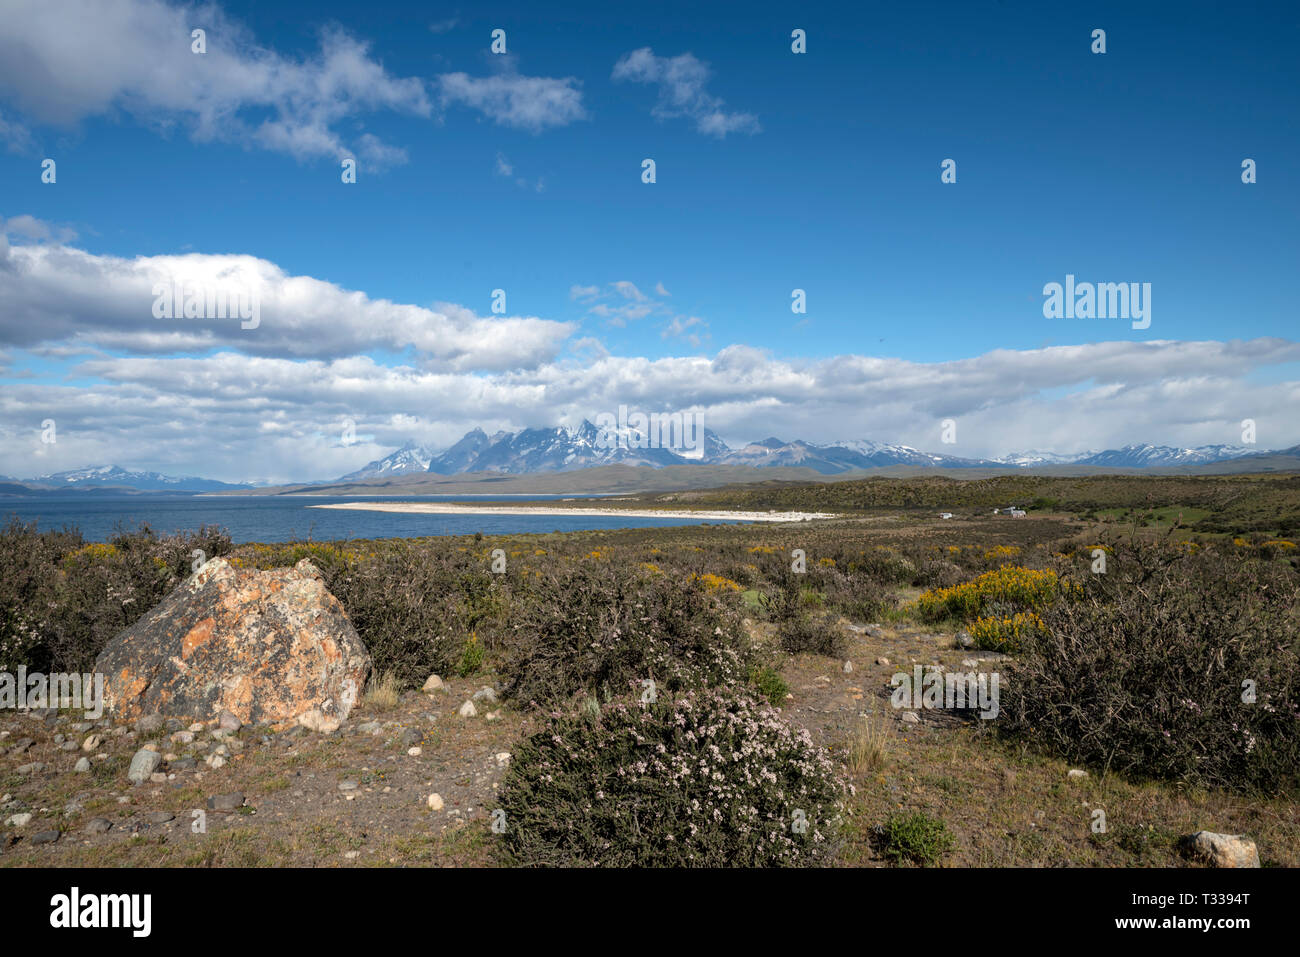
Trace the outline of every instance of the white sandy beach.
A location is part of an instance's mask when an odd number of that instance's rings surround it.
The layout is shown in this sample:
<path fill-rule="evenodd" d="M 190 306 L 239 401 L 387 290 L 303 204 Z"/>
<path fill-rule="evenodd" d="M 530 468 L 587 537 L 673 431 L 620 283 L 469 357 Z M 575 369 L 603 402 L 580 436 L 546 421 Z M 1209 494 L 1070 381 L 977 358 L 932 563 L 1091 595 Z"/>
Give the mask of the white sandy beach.
<path fill-rule="evenodd" d="M 570 508 L 547 506 L 474 506 L 443 503 L 405 502 L 357 502 L 314 505 L 308 507 L 331 509 L 356 509 L 389 512 L 460 515 L 549 516 L 583 517 L 588 516 L 651 518 L 680 518 L 713 521 L 764 522 L 795 522 L 839 517 L 834 513 L 806 512 L 748 511 L 664 509 Z"/>

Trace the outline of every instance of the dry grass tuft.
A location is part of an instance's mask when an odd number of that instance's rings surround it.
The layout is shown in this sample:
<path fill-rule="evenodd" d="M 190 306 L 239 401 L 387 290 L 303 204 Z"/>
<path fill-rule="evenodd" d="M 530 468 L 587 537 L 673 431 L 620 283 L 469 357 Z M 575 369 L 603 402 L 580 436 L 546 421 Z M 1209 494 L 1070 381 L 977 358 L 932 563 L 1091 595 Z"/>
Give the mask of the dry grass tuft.
<path fill-rule="evenodd" d="M 401 684 L 395 673 L 391 671 L 386 671 L 381 675 L 372 678 L 367 684 L 363 699 L 367 710 L 377 712 L 387 712 L 395 709 L 400 705 L 401 691 Z"/>
<path fill-rule="evenodd" d="M 877 716 L 867 716 L 863 715 L 849 745 L 848 767 L 851 773 L 856 776 L 861 777 L 883 768 L 888 758 L 890 730 L 886 721 Z"/>

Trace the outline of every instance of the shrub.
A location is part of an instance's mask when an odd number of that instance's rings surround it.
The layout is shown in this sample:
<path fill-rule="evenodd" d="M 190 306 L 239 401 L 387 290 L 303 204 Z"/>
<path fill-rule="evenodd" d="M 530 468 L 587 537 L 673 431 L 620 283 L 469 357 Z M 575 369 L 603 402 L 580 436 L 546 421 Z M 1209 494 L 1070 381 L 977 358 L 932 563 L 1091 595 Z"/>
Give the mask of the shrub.
<path fill-rule="evenodd" d="M 770 666 L 761 666 L 751 671 L 750 682 L 766 700 L 774 706 L 780 706 L 789 692 L 789 687 L 780 674 Z"/>
<path fill-rule="evenodd" d="M 205 560 L 231 551 L 231 541 L 223 531 L 205 526 L 197 531 L 165 536 L 158 535 L 146 524 L 133 531 L 119 529 L 108 543 L 86 543 L 77 530 L 40 531 L 35 523 L 26 524 L 13 520 L 0 533 L 0 666 L 10 670 L 20 665 L 47 673 L 57 671 L 89 671 L 105 644 L 155 606 L 166 594 L 192 572 L 193 551 L 202 551 Z"/>
<path fill-rule="evenodd" d="M 372 554 L 334 565 L 325 575 L 328 587 L 342 603 L 378 671 L 392 671 L 404 685 L 419 687 L 431 673 L 447 674 L 458 670 L 464 658 L 467 637 L 474 631 L 495 628 L 504 617 L 506 586 L 487 570 L 487 564 L 466 553 L 425 547 L 415 542 L 391 542 Z"/>
<path fill-rule="evenodd" d="M 654 680 L 659 689 L 668 691 L 744 682 L 752 667 L 755 649 L 740 623 L 735 600 L 726 601 L 702 581 L 632 573 L 630 569 L 599 560 L 582 560 L 575 564 L 541 569 L 516 596 L 508 625 L 500 635 L 497 653 L 504 697 L 538 704 L 560 702 L 581 691 L 609 696 L 622 693 L 633 681 Z"/>
<path fill-rule="evenodd" d="M 1073 761 L 1146 776 L 1242 790 L 1289 791 L 1300 785 L 1300 629 L 1297 625 L 1298 590 L 1295 572 L 1277 563 L 1134 542 L 1114 550 L 1105 575 L 1089 575 L 1042 615 L 1045 628 L 1021 635 L 1021 655 L 1000 697 L 1006 727 Z M 1255 701 L 1243 701 L 1245 681 L 1253 682 Z"/>
<path fill-rule="evenodd" d="M 916 586 L 935 589 L 945 589 L 958 585 L 966 575 L 960 567 L 949 560 L 935 560 L 923 561 L 919 567 L 913 581 Z"/>
<path fill-rule="evenodd" d="M 951 850 L 956 842 L 944 822 L 920 812 L 897 814 L 891 816 L 879 831 L 881 850 L 884 857 L 895 863 L 911 862 L 923 866 L 932 866 Z"/>
<path fill-rule="evenodd" d="M 814 746 L 806 730 L 794 731 L 777 714 L 746 695 L 711 690 L 640 705 L 621 698 L 592 715 L 557 715 L 516 749 L 499 799 L 506 823 L 502 849 L 510 862 L 522 865 L 680 867 L 810 866 L 827 860 L 837 844 L 839 804 L 845 790 L 826 754 Z"/>
<path fill-rule="evenodd" d="M 879 619 L 885 611 L 893 606 L 893 598 L 879 581 L 865 572 L 844 572 L 838 569 L 820 570 L 818 577 L 826 595 L 826 605 L 852 619 L 860 621 L 874 621 Z"/>
<path fill-rule="evenodd" d="M 1020 651 L 1024 636 L 1030 632 L 1040 633 L 1043 628 L 1043 619 L 1035 612 L 1013 612 L 1002 616 L 994 614 L 977 618 L 969 627 L 969 633 L 978 649 L 1013 653 Z"/>
<path fill-rule="evenodd" d="M 456 673 L 461 677 L 467 677 L 479 671 L 483 664 L 485 653 L 484 647 L 475 633 L 472 633 L 463 646 L 460 658 L 457 664 Z"/>
<path fill-rule="evenodd" d="M 845 646 L 845 637 L 841 630 L 833 624 L 818 621 L 806 614 L 782 622 L 777 628 L 777 636 L 781 648 L 788 653 L 793 654 L 809 652 L 834 657 L 843 657 Z"/>
<path fill-rule="evenodd" d="M 1059 578 L 1052 570 L 1035 570 L 1017 566 L 1004 566 L 979 576 L 975 580 L 948 588 L 942 588 L 925 592 L 917 600 L 917 611 L 923 620 L 935 622 L 950 619 L 971 621 L 979 617 L 989 604 L 997 602 L 1018 606 L 1029 611 L 1044 608 L 1057 595 Z"/>
<path fill-rule="evenodd" d="M 860 572 L 880 584 L 910 584 L 917 572 L 917 568 L 912 562 L 889 549 L 877 546 L 840 559 L 837 564 L 850 573 Z"/>

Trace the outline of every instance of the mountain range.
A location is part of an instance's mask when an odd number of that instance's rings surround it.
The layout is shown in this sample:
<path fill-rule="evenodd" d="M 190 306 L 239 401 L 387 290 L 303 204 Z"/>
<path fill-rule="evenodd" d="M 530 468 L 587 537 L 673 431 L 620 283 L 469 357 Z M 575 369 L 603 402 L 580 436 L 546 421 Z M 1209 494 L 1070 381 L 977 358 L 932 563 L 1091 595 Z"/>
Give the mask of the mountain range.
<path fill-rule="evenodd" d="M 102 465 L 48 474 L 29 479 L 0 479 L 22 484 L 38 491 L 81 490 L 123 488 L 144 491 L 201 492 L 248 489 L 252 485 L 230 483 L 190 476 L 176 477 L 152 471 L 138 471 L 128 470 L 116 465 Z"/>
<path fill-rule="evenodd" d="M 861 440 L 827 445 L 769 437 L 732 449 L 716 433 L 704 428 L 700 448 L 686 453 L 664 448 L 645 447 L 644 436 L 632 430 L 603 430 L 585 420 L 579 427 L 532 428 L 490 435 L 474 428 L 449 448 L 439 450 L 410 442 L 394 452 L 336 480 L 353 481 L 420 472 L 448 475 L 471 473 L 525 474 L 569 471 L 614 464 L 660 467 L 671 465 L 741 465 L 755 467 L 805 467 L 825 475 L 898 465 L 944 468 L 1028 468 L 1052 465 L 1076 465 L 1118 468 L 1143 468 L 1206 464 L 1255 455 L 1274 454 L 1238 446 L 1214 445 L 1191 448 L 1143 445 L 1065 455 L 1035 450 L 988 459 L 922 451 L 912 447 Z"/>
<path fill-rule="evenodd" d="M 1300 457 L 1300 447 L 1273 452 L 1223 444 L 1186 448 L 1147 444 L 1069 454 L 1034 450 L 987 459 L 923 451 L 909 446 L 860 440 L 829 444 L 767 437 L 734 449 L 708 428 L 700 431 L 698 449 L 680 450 L 656 447 L 635 429 L 602 429 L 587 421 L 576 427 L 533 428 L 489 434 L 476 427 L 448 448 L 433 448 L 413 441 L 337 479 L 304 483 L 314 485 L 361 482 L 418 474 L 450 476 L 474 473 L 508 476 L 571 472 L 610 465 L 652 467 L 701 465 L 808 470 L 823 475 L 900 466 L 946 469 L 1022 469 L 1073 466 L 1131 470 L 1194 466 L 1274 456 Z M 188 493 L 248 490 L 258 486 L 193 477 L 175 477 L 152 471 L 132 471 L 112 464 L 53 473 L 26 480 L 0 476 L 0 494 L 44 494 L 76 490 L 124 490 Z"/>

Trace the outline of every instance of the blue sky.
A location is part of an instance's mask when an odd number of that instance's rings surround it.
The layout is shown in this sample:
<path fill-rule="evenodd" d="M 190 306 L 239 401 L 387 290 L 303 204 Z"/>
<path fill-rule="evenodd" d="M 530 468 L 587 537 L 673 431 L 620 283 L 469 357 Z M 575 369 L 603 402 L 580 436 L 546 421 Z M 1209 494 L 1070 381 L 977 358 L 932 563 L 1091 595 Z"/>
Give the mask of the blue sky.
<path fill-rule="evenodd" d="M 48 273 L 40 294 L 0 283 L 5 425 L 0 446 L 21 462 L 0 472 L 34 474 L 33 456 L 67 468 L 119 449 L 140 465 L 242 477 L 244 443 L 276 435 L 265 478 L 314 477 L 371 451 L 320 445 L 338 417 L 357 419 L 378 450 L 404 436 L 445 443 L 472 425 L 519 427 L 592 416 L 626 399 L 655 409 L 704 408 L 731 442 L 776 432 L 823 441 L 863 437 L 933 447 L 936 415 L 972 422 L 971 454 L 1152 442 L 1230 444 L 1243 415 L 1270 423 L 1259 442 L 1274 448 L 1297 442 L 1294 273 L 1300 254 L 1297 123 L 1300 14 L 1293 5 L 952 3 L 910 4 L 494 4 L 481 11 L 451 4 L 221 3 L 215 10 L 153 0 L 11 2 L 0 50 L 0 208 L 11 256 L 40 247 Z M 340 291 L 281 343 L 266 335 L 292 300 L 270 296 L 260 334 L 158 342 L 154 317 L 104 319 L 85 298 L 54 304 L 63 249 L 84 253 L 112 300 L 121 262 L 158 257 L 249 257 Z M 1042 287 L 1071 273 L 1081 281 L 1151 283 L 1152 323 L 1044 319 Z M 347 309 L 347 294 L 450 314 L 475 342 L 450 350 L 405 334 L 372 335 Z M 230 458 L 208 463 L 157 418 L 180 405 L 219 436 Z M 32 448 L 31 430 L 44 402 L 82 444 Z M 248 387 L 257 381 L 323 383 L 318 394 L 274 398 Z M 207 73 L 193 69 L 184 24 L 208 29 Z M 494 327 L 491 290 L 501 288 L 516 326 Z M 358 157 L 358 182 L 340 183 L 340 156 Z M 122 410 L 112 423 L 67 389 Z M 41 302 L 65 319 L 41 337 Z M 492 29 L 506 30 L 507 56 L 489 53 Z M 42 158 L 57 159 L 57 184 L 40 182 Z M 807 290 L 807 315 L 791 314 L 792 289 Z M 790 52 L 792 29 L 807 30 L 807 54 Z M 957 183 L 940 183 L 940 162 L 957 161 Z M 1240 182 L 1245 157 L 1258 163 L 1258 183 Z M 156 440 L 133 447 L 129 437 L 151 423 Z M 645 157 L 656 160 L 657 183 L 640 182 Z M 1093 28 L 1106 30 L 1106 53 L 1091 53 Z M 42 23 L 47 8 L 65 8 L 58 28 Z M 356 356 L 374 364 L 353 389 Z"/>

